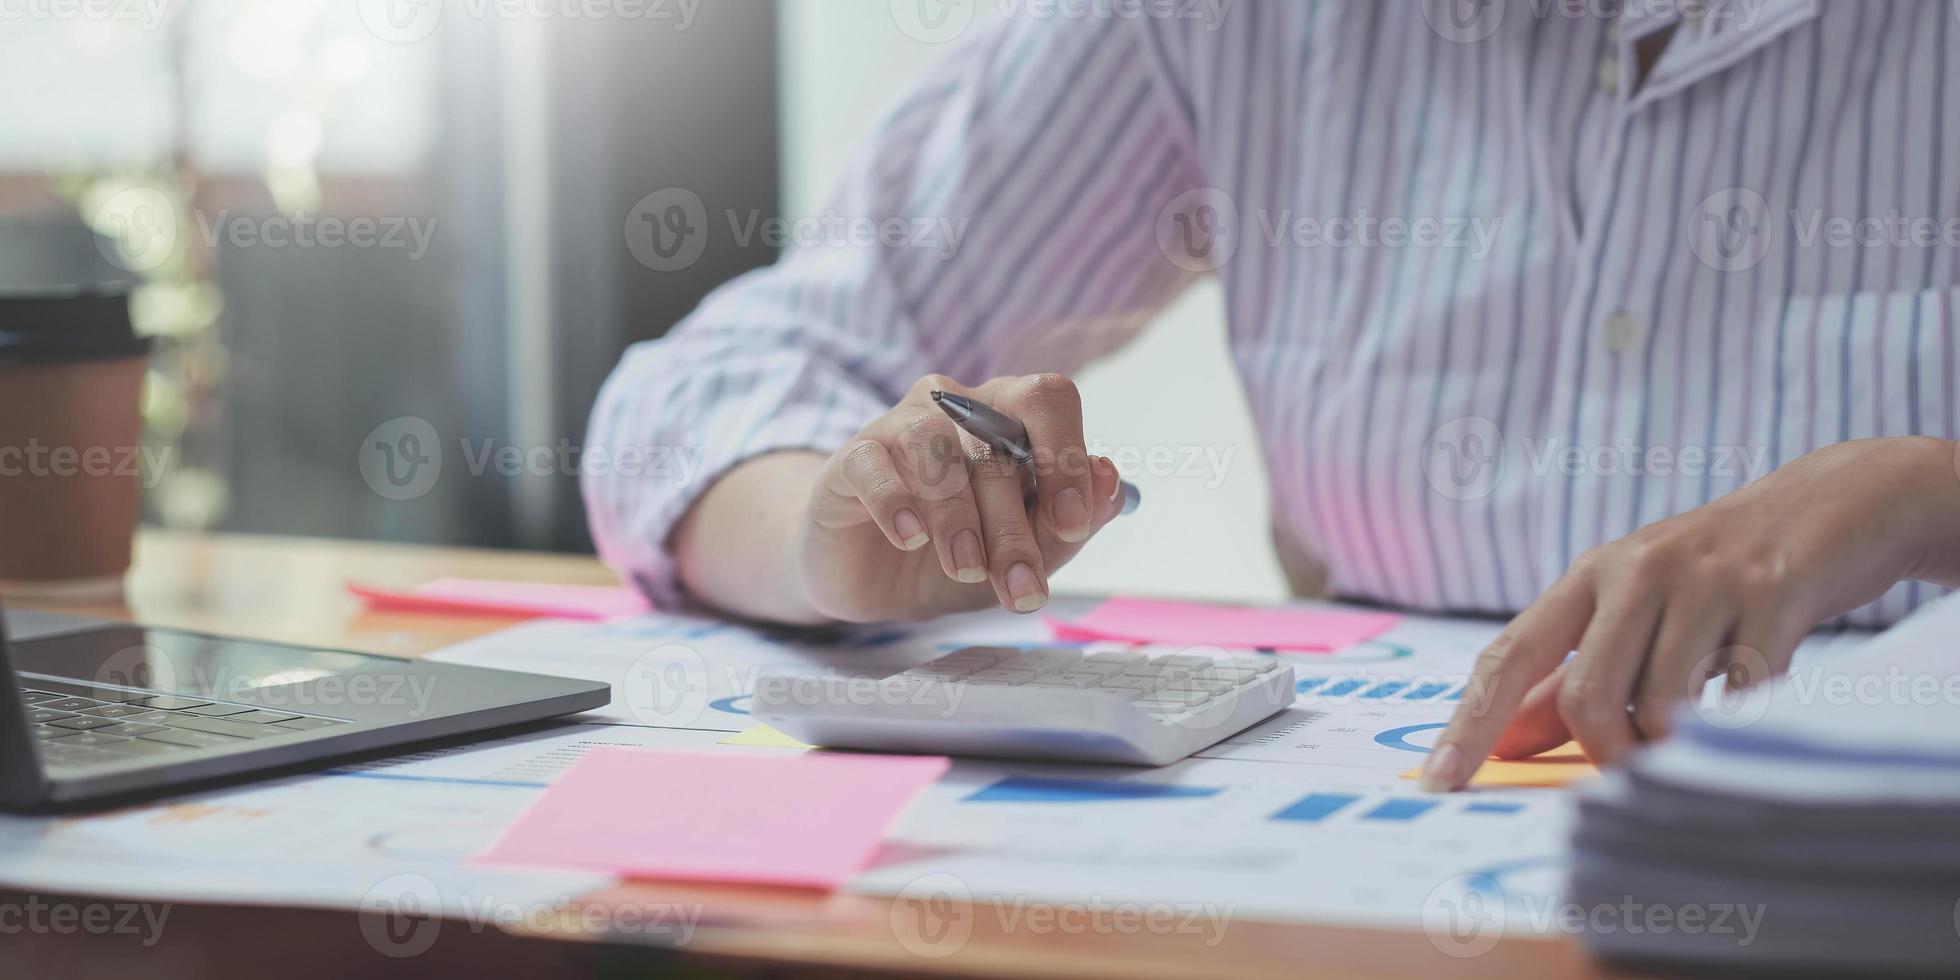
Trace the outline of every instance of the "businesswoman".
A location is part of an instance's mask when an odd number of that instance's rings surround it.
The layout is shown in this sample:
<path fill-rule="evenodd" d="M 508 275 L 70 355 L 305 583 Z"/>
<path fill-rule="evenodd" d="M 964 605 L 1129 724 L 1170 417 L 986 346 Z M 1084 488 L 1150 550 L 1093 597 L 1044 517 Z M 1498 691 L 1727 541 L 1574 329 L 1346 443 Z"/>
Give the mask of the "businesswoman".
<path fill-rule="evenodd" d="M 1216 21 L 1192 20 L 1185 4 L 1116 5 L 1126 16 L 1021 17 L 964 44 L 883 119 L 838 192 L 837 213 L 913 229 L 965 227 L 956 244 L 913 234 L 812 245 L 720 289 L 667 338 L 632 349 L 604 389 L 591 422 L 592 447 L 688 446 L 704 463 L 688 482 L 593 472 L 584 488 L 601 553 L 650 595 L 786 623 L 915 619 L 995 604 L 1028 613 L 1046 602 L 1048 577 L 1112 519 L 1118 474 L 1108 460 L 1087 456 L 1073 369 L 1119 346 L 1200 275 L 1223 281 L 1232 348 L 1262 434 L 1283 553 L 1323 560 L 1334 593 L 1421 609 L 1493 611 L 1516 616 L 1478 663 L 1470 696 L 1430 759 L 1429 785 L 1460 787 L 1488 752 L 1527 755 L 1575 737 L 1602 763 L 1667 732 L 1670 710 L 1713 669 L 1781 670 L 1805 632 L 1827 619 L 1882 626 L 1960 580 L 1960 476 L 1955 459 L 1960 227 L 1960 26 L 1949 3 L 1774 0 L 1735 5 L 1276 1 L 1231 4 Z M 972 394 L 1025 421 L 1038 459 L 1037 498 L 1025 507 L 1020 474 L 955 429 L 929 400 L 934 389 Z M 1223 397 L 1169 386 L 1164 399 Z"/>

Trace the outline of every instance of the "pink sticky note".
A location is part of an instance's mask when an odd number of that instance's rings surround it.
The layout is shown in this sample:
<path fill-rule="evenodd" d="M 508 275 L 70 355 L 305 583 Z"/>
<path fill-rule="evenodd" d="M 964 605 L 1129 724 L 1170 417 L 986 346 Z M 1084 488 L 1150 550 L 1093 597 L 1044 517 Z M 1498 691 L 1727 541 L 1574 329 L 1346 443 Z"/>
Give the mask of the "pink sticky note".
<path fill-rule="evenodd" d="M 1049 620 L 1049 626 L 1059 640 L 1075 642 L 1110 641 L 1188 646 L 1209 645 L 1222 647 L 1320 651 L 1338 650 L 1381 634 L 1397 623 L 1401 616 L 1391 613 L 1295 608 L 1268 608 L 1124 598 L 1114 598 L 1074 621 Z"/>
<path fill-rule="evenodd" d="M 348 590 L 374 607 L 413 612 L 530 616 L 598 620 L 644 613 L 650 608 L 645 597 L 625 587 L 546 584 L 454 578 L 445 578 L 406 591 L 349 583 Z"/>
<path fill-rule="evenodd" d="M 914 796 L 945 773 L 950 761 L 941 757 L 808 753 L 795 756 L 684 753 L 613 747 L 591 749 L 520 816 L 491 849 L 477 859 L 482 863 L 587 870 L 637 877 L 834 889 L 868 864 L 893 820 Z"/>

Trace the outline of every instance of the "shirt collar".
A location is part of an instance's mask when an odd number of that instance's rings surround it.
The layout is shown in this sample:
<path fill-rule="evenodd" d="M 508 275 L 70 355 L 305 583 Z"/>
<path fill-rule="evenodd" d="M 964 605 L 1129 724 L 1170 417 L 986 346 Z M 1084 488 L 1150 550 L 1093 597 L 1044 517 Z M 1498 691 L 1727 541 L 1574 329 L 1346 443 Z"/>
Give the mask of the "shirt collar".
<path fill-rule="evenodd" d="M 1785 34 L 1816 19 L 1821 10 L 1821 0 L 1626 0 L 1619 16 L 1619 54 L 1624 64 L 1633 64 L 1633 47 L 1641 40 L 1672 25 L 1678 31 L 1628 107 L 1630 112 L 1719 74 Z"/>

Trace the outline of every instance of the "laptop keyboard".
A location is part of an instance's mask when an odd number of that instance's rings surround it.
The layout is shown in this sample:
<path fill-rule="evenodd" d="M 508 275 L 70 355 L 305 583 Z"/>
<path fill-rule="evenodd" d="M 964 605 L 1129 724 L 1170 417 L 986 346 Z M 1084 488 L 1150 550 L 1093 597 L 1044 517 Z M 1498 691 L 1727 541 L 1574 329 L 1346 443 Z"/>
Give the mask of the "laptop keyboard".
<path fill-rule="evenodd" d="M 208 700 L 140 692 L 100 692 L 98 699 L 30 689 L 18 692 L 27 710 L 31 733 L 39 742 L 43 760 L 51 766 L 76 767 L 164 756 L 195 749 L 238 745 L 253 740 L 344 725 L 346 721 Z"/>

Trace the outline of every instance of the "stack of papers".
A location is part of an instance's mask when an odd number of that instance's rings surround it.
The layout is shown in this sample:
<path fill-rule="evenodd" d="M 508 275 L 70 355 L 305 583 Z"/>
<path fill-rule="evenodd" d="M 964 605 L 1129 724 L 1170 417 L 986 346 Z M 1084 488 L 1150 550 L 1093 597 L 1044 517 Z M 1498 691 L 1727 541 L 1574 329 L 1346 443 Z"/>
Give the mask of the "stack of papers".
<path fill-rule="evenodd" d="M 1567 897 L 1580 908 L 1611 907 L 1617 911 L 1591 922 L 1586 942 L 1605 955 L 1640 960 L 1949 972 L 1960 966 L 1960 660 L 1952 639 L 1960 634 L 1960 597 L 1932 606 L 1837 665 L 1800 665 L 1790 676 L 1755 693 L 1712 698 L 1682 715 L 1676 737 L 1640 755 L 1627 770 L 1602 781 L 1583 793 Z"/>

